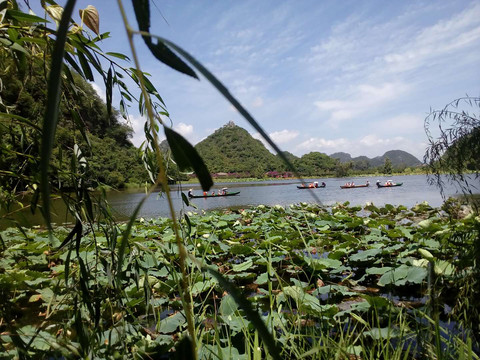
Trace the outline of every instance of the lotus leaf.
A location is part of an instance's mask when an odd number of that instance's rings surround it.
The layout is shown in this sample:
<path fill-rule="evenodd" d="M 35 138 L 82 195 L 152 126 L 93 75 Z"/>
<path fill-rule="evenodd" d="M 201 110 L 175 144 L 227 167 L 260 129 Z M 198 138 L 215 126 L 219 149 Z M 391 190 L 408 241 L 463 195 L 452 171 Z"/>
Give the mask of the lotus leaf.
<path fill-rule="evenodd" d="M 253 265 L 253 261 L 254 260 L 250 259 L 240 264 L 235 264 L 232 266 L 232 270 L 236 272 L 241 272 L 250 269 Z"/>
<path fill-rule="evenodd" d="M 298 309 L 311 312 L 317 313 L 322 312 L 326 310 L 330 310 L 332 308 L 324 305 L 321 305 L 319 299 L 309 294 L 304 292 L 302 288 L 298 286 L 288 286 L 283 289 L 284 294 L 294 299 L 297 305 Z"/>
<path fill-rule="evenodd" d="M 217 283 L 214 279 L 210 279 L 206 281 L 197 282 L 193 285 L 191 291 L 193 296 L 196 296 L 207 290 L 211 289 Z"/>
<path fill-rule="evenodd" d="M 435 250 L 440 248 L 440 242 L 437 241 L 433 239 L 423 239 L 420 243 L 424 246 L 431 250 Z"/>
<path fill-rule="evenodd" d="M 260 285 L 266 284 L 268 281 L 268 273 L 265 272 L 265 273 L 260 274 L 257 278 L 254 283 Z"/>
<path fill-rule="evenodd" d="M 405 285 L 408 283 L 415 284 L 421 284 L 427 275 L 427 271 L 425 268 L 416 266 L 401 265 L 400 267 L 391 270 L 382 275 L 378 282 L 378 286 L 383 286 L 392 284 L 396 286 L 400 286 Z"/>
<path fill-rule="evenodd" d="M 166 334 L 175 332 L 180 329 L 185 325 L 186 325 L 186 320 L 185 315 L 181 312 L 176 312 L 176 313 L 161 320 L 159 324 L 158 332 Z"/>
<path fill-rule="evenodd" d="M 307 264 L 313 269 L 315 270 L 334 269 L 342 265 L 342 262 L 338 260 L 334 259 L 327 258 L 313 259 L 306 256 L 305 255 L 304 259 Z"/>
<path fill-rule="evenodd" d="M 366 336 L 370 337 L 376 340 L 387 339 L 391 339 L 396 338 L 402 336 L 402 335 L 401 331 L 396 328 L 388 327 L 384 327 L 386 328 L 372 328 L 371 330 L 363 332 L 363 335 Z"/>
<path fill-rule="evenodd" d="M 317 288 L 314 294 L 322 295 L 325 294 L 335 294 L 333 295 L 339 294 L 343 296 L 353 296 L 357 295 L 357 293 L 350 290 L 348 287 L 340 285 L 328 285 L 321 287 Z"/>
<path fill-rule="evenodd" d="M 449 262 L 444 260 L 436 260 L 434 266 L 434 273 L 438 275 L 451 276 L 455 273 L 455 269 L 453 265 Z"/>
<path fill-rule="evenodd" d="M 240 244 L 235 244 L 237 245 L 233 245 L 230 249 L 230 252 L 234 255 L 248 255 L 253 253 L 254 251 L 254 249 L 250 246 L 248 246 Z"/>
<path fill-rule="evenodd" d="M 382 253 L 382 249 L 369 249 L 364 251 L 360 251 L 357 253 L 349 256 L 349 260 L 351 261 L 358 262 L 370 261 L 374 260 L 377 255 Z"/>
<path fill-rule="evenodd" d="M 238 306 L 234 299 L 231 295 L 228 294 L 223 297 L 220 304 L 219 311 L 222 317 L 225 317 L 234 314 L 236 310 L 237 312 Z"/>
<path fill-rule="evenodd" d="M 250 358 L 245 354 L 240 354 L 238 350 L 234 346 L 221 347 L 207 344 L 207 345 L 201 347 L 199 359 L 232 359 L 245 360 Z M 241 331 L 241 326 L 240 328 L 236 331 Z"/>

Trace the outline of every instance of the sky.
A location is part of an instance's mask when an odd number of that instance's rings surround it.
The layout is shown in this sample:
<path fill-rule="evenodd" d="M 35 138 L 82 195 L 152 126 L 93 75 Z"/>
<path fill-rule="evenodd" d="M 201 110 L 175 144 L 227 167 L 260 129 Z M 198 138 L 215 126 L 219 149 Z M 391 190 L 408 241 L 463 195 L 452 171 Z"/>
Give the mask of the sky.
<path fill-rule="evenodd" d="M 341 151 L 356 156 L 380 156 L 389 150 L 405 150 L 422 160 L 427 144 L 423 121 L 431 109 L 440 109 L 453 100 L 466 95 L 480 96 L 480 2 L 463 0 L 396 1 L 368 0 L 321 1 L 317 0 L 244 0 L 240 1 L 226 0 L 157 0 L 151 2 L 152 24 L 151 32 L 172 41 L 187 51 L 208 68 L 247 109 L 281 149 L 299 156 L 314 151 L 330 154 Z M 136 38 L 135 45 L 143 71 L 147 72 L 166 104 L 174 128 L 194 145 L 231 120 L 246 129 L 255 137 L 260 136 L 213 87 L 206 79 L 194 80 L 167 67 L 152 56 L 140 38 Z M 105 50 L 131 54 L 116 1 L 78 0 L 77 8 L 95 5 L 99 11 L 101 32 L 111 31 L 111 37 L 99 45 Z M 133 106 L 129 111 L 131 125 L 135 131 L 133 142 L 138 146 L 143 140 L 142 134 L 144 121 Z M 131 26 L 137 28 L 130 2 L 124 1 Z M 104 88 L 99 77 L 95 86 L 102 95 Z"/>

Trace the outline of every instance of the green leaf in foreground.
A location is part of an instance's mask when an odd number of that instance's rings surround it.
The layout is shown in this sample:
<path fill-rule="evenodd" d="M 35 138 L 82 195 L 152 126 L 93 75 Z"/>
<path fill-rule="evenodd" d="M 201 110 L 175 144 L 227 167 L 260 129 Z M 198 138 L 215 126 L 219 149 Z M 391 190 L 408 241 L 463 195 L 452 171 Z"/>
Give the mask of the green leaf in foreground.
<path fill-rule="evenodd" d="M 198 79 L 196 73 L 180 58 L 162 42 L 158 42 L 154 44 L 151 37 L 145 34 L 142 36 L 151 53 L 159 60 L 165 64 L 178 71 Z M 148 33 L 150 30 L 150 17 L 149 0 L 136 0 L 132 2 L 134 9 L 137 22 L 141 31 Z"/>
<path fill-rule="evenodd" d="M 204 191 L 208 191 L 213 185 L 213 181 L 209 172 L 203 160 L 193 146 L 188 141 L 175 131 L 167 127 L 164 127 L 164 131 L 173 156 L 180 170 L 185 171 L 183 170 L 193 169 L 197 176 Z"/>
<path fill-rule="evenodd" d="M 63 59 L 68 28 L 76 0 L 69 0 L 64 9 L 58 30 L 55 45 L 52 56 L 51 70 L 48 83 L 47 109 L 44 120 L 41 150 L 41 162 L 40 164 L 41 178 L 40 186 L 43 199 L 43 214 L 49 228 L 51 228 L 50 203 L 50 194 L 48 170 L 54 142 L 60 107 L 61 79 L 61 74 L 63 66 Z"/>
<path fill-rule="evenodd" d="M 421 284 L 427 275 L 427 270 L 422 267 L 402 265 L 399 267 L 391 270 L 383 274 L 379 280 L 378 283 L 379 286 L 383 286 L 392 284 L 396 286 L 406 285 L 407 283 L 414 284 Z"/>
<path fill-rule="evenodd" d="M 217 271 L 209 267 L 203 268 L 211 273 L 218 281 L 221 287 L 229 293 L 234 298 L 237 305 L 243 309 L 247 318 L 257 330 L 261 338 L 265 344 L 269 352 L 273 359 L 282 359 L 280 355 L 282 351 L 281 347 L 274 339 L 268 330 L 265 324 L 261 318 L 258 312 L 254 311 L 251 304 L 239 291 L 233 284 L 228 281 Z"/>

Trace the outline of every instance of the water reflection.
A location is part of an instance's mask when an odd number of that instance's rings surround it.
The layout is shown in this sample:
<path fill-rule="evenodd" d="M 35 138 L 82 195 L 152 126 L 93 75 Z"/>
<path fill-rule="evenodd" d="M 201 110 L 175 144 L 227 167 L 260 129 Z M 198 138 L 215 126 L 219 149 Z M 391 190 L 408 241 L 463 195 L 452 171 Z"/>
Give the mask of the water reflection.
<path fill-rule="evenodd" d="M 268 205 L 274 205 L 279 204 L 284 206 L 301 202 L 315 202 L 312 196 L 312 191 L 316 194 L 322 204 L 327 205 L 349 201 L 351 205 L 363 205 L 369 202 L 379 206 L 386 204 L 412 206 L 426 200 L 431 206 L 440 206 L 443 200 L 437 187 L 429 185 L 425 175 L 412 175 L 408 176 L 395 176 L 394 181 L 403 182 L 403 186 L 391 188 L 379 188 L 372 186 L 367 188 L 345 189 L 339 187 L 347 181 L 358 183 L 365 183 L 366 178 L 350 178 L 310 179 L 306 181 L 326 181 L 327 187 L 310 190 L 298 190 L 295 185 L 301 184 L 299 180 L 284 180 L 262 181 L 250 183 L 216 183 L 214 191 L 226 186 L 233 191 L 240 191 L 239 196 L 194 199 L 192 202 L 196 205 L 197 211 L 230 208 L 241 208 L 263 204 Z M 111 192 L 108 196 L 109 202 L 119 215 L 128 217 L 144 195 L 140 193 Z M 165 196 L 152 195 L 144 204 L 139 216 L 147 218 L 163 216 L 168 216 L 169 213 Z M 186 207 L 181 201 L 181 191 L 187 192 L 189 188 L 193 188 L 194 194 L 201 194 L 202 190 L 199 185 L 189 185 L 185 186 L 174 186 L 171 191 L 176 210 L 195 211 L 194 207 Z M 453 196 L 461 192 L 450 184 L 444 191 L 449 196 Z M 387 180 L 386 178 L 378 178 L 381 182 Z M 368 179 L 374 184 L 377 179 Z"/>
<path fill-rule="evenodd" d="M 429 185 L 425 175 L 411 175 L 409 176 L 396 176 L 392 179 L 397 182 L 403 182 L 403 186 L 399 187 L 378 189 L 374 184 L 367 188 L 345 189 L 339 187 L 347 182 L 364 183 L 369 180 L 372 185 L 377 179 L 383 182 L 388 179 L 383 177 L 369 179 L 364 177 L 344 178 L 323 178 L 307 179 L 308 182 L 315 181 L 326 182 L 326 188 L 298 190 L 296 185 L 300 184 L 300 180 L 278 180 L 243 183 L 226 183 L 218 182 L 212 190 L 216 192 L 223 187 L 227 187 L 232 191 L 241 191 L 238 196 L 193 199 L 192 203 L 197 207 L 185 206 L 181 197 L 182 190 L 186 195 L 189 188 L 193 188 L 194 194 L 202 194 L 201 186 L 189 184 L 173 186 L 171 192 L 176 213 L 180 211 L 196 211 L 231 208 L 243 208 L 262 204 L 269 205 L 279 204 L 285 206 L 301 202 L 318 202 L 311 196 L 313 192 L 322 204 L 331 205 L 348 201 L 352 205 L 365 205 L 368 201 L 378 206 L 386 204 L 411 206 L 424 201 L 435 207 L 441 205 L 443 200 L 437 187 Z M 110 191 L 107 196 L 114 213 L 119 220 L 127 220 L 146 193 L 138 191 Z M 159 193 L 154 193 L 145 202 L 139 213 L 138 217 L 151 218 L 169 216 L 169 211 L 165 194 Z M 34 216 L 27 210 L 15 214 L 15 219 L 25 226 L 30 226 L 44 223 L 38 210 Z M 66 215 L 66 210 L 62 201 L 56 201 L 53 205 L 55 223 L 61 223 L 71 221 Z M 447 197 L 462 193 L 450 183 L 445 190 Z M 472 177 L 471 182 L 474 187 L 480 188 L 479 180 Z M 0 228 L 6 227 L 6 221 L 1 221 Z"/>

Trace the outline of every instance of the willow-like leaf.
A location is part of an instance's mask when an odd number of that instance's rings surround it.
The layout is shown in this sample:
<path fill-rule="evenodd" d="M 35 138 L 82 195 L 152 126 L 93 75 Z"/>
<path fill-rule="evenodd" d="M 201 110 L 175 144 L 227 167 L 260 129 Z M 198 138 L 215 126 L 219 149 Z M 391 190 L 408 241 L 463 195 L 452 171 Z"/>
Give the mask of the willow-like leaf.
<path fill-rule="evenodd" d="M 6 11 L 7 17 L 17 20 L 17 21 L 35 23 L 48 23 L 50 22 L 46 19 L 33 15 L 27 14 L 21 11 L 10 9 Z M 1 3 L 6 6 L 8 2 L 5 1 Z"/>
<path fill-rule="evenodd" d="M 77 54 L 79 61 L 83 70 L 83 74 L 84 74 L 86 79 L 90 81 L 94 81 L 94 79 L 92 71 L 88 62 L 86 58 L 82 53 L 81 51 L 78 51 Z"/>
<path fill-rule="evenodd" d="M 106 55 L 112 56 L 126 61 L 130 61 L 129 57 L 123 54 L 114 52 L 107 52 Z M 118 76 L 118 73 L 117 74 Z"/>
<path fill-rule="evenodd" d="M 120 280 L 121 271 L 122 271 L 123 260 L 128 242 L 128 239 L 130 235 L 132 227 L 136 220 L 139 211 L 143 205 L 143 204 L 148 197 L 146 194 L 138 204 L 134 210 L 134 211 L 130 217 L 129 221 L 126 228 L 123 233 L 118 252 L 117 275 L 117 279 Z"/>
<path fill-rule="evenodd" d="M 106 99 L 107 111 L 110 116 L 112 112 L 112 90 L 113 86 L 112 77 L 112 68 L 110 67 L 107 74 L 106 83 Z"/>
<path fill-rule="evenodd" d="M 204 267 L 204 269 L 212 274 L 217 280 L 222 288 L 228 292 L 234 299 L 237 304 L 241 307 L 249 321 L 250 321 L 258 332 L 262 340 L 265 344 L 269 352 L 273 359 L 282 359 L 280 355 L 282 350 L 278 343 L 277 343 L 261 318 L 258 312 L 253 309 L 251 304 L 239 291 L 236 287 L 226 279 L 217 271 L 209 267 Z"/>
<path fill-rule="evenodd" d="M 20 124 L 29 126 L 40 132 L 43 130 L 35 124 L 33 123 L 29 120 L 25 118 L 18 115 L 6 113 L 0 113 L 0 122 L 6 122 L 8 118 Z"/>
<path fill-rule="evenodd" d="M 152 41 L 152 37 L 148 36 L 142 36 L 147 46 L 153 55 L 159 60 L 165 64 L 178 71 L 197 79 L 199 78 L 194 71 L 180 58 L 166 46 L 161 42 L 157 42 L 155 45 Z M 139 29 L 144 32 L 149 32 L 150 28 L 150 17 L 149 0 L 132 0 L 133 5 Z"/>
<path fill-rule="evenodd" d="M 52 57 L 51 69 L 48 84 L 48 90 L 46 112 L 44 120 L 42 142 L 41 146 L 40 179 L 40 184 L 43 201 L 43 214 L 49 228 L 51 229 L 50 202 L 50 187 L 48 174 L 49 172 L 50 159 L 52 152 L 58 120 L 60 104 L 61 86 L 61 74 L 65 49 L 65 44 L 70 21 L 76 0 L 68 0 L 63 13 L 58 30 Z"/>
<path fill-rule="evenodd" d="M 190 54 L 175 44 L 161 37 L 150 35 L 166 45 L 170 47 L 184 58 L 206 78 L 238 111 L 260 134 L 275 151 L 301 181 L 303 182 L 303 180 L 291 162 L 275 143 L 271 139 L 263 129 L 244 107 L 239 102 L 236 98 L 232 96 L 228 90 L 216 77 Z M 320 199 L 312 190 L 311 193 L 312 197 L 320 204 Z"/>
<path fill-rule="evenodd" d="M 68 52 L 66 52 L 64 56 L 66 61 L 71 65 L 74 70 L 84 78 L 85 78 L 85 76 L 82 70 L 78 65 L 76 62 Z"/>
<path fill-rule="evenodd" d="M 167 127 L 164 127 L 165 134 L 173 156 L 176 163 L 181 171 L 192 169 L 194 170 L 204 191 L 208 191 L 213 185 L 213 181 L 209 172 L 203 160 L 193 146 L 184 138 L 173 130 Z"/>

